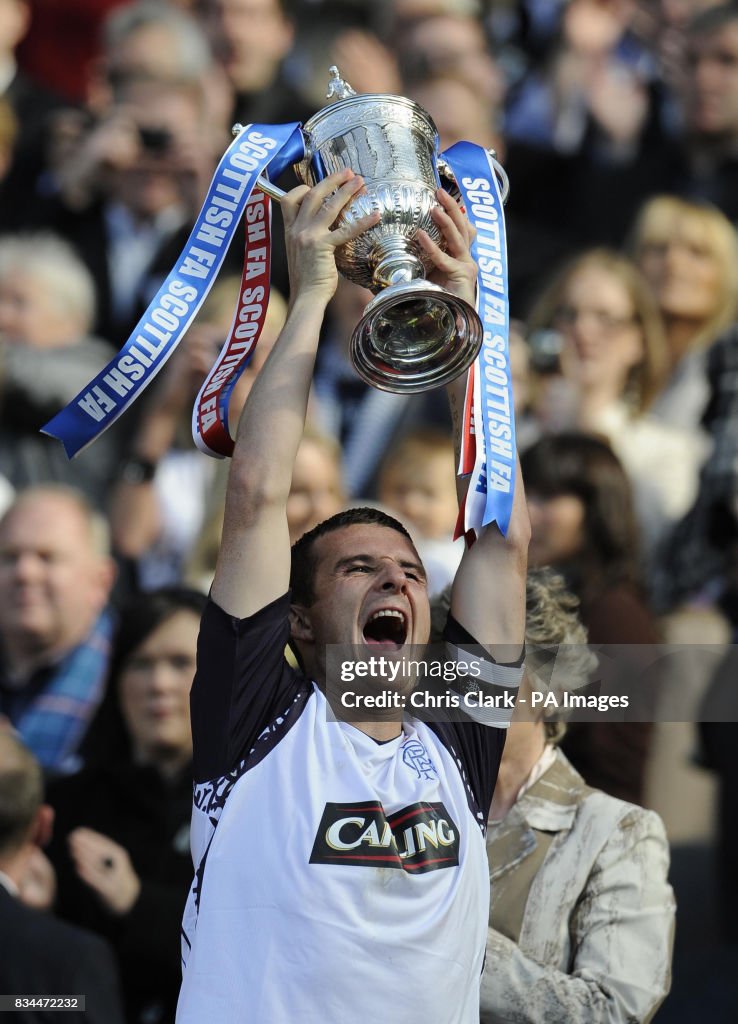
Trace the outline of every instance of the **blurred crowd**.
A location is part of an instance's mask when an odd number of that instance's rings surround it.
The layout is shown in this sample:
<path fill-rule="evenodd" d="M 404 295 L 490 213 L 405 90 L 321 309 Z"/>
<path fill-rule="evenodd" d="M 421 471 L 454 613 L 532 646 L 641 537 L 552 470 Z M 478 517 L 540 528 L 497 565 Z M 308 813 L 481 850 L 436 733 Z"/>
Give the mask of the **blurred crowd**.
<path fill-rule="evenodd" d="M 659 1021 L 732 1020 L 738 963 L 737 800 L 738 741 L 730 653 L 738 616 L 738 3 L 696 0 L 0 0 L 0 511 L 0 722 L 13 727 L 44 770 L 55 825 L 36 814 L 20 897 L 104 937 L 115 953 L 128 1024 L 172 1022 L 179 974 L 179 920 L 191 874 L 188 839 L 191 746 L 187 702 L 199 616 L 218 555 L 228 465 L 196 451 L 190 436 L 191 404 L 228 333 L 239 290 L 243 243 L 234 243 L 217 282 L 181 345 L 140 401 L 74 462 L 39 428 L 85 386 L 123 344 L 183 248 L 233 123 L 302 121 L 324 106 L 330 64 L 359 92 L 401 93 L 418 101 L 434 117 L 443 149 L 464 138 L 494 148 L 512 183 L 507 209 L 512 364 L 518 438 L 532 524 L 531 567 L 556 569 L 578 601 L 579 615 L 593 645 L 679 644 L 665 681 L 689 696 L 674 722 L 581 723 L 570 727 L 559 748 L 589 786 L 662 817 L 670 846 L 677 915 L 672 992 L 656 1015 Z M 371 293 L 342 279 L 321 341 L 307 429 L 297 458 L 288 509 L 291 540 L 349 504 L 378 504 L 408 524 L 428 570 L 431 593 L 442 593 L 459 563 L 451 433 L 443 395 L 390 395 L 365 386 L 350 366 L 347 343 Z M 276 207 L 271 300 L 260 344 L 230 403 L 232 425 L 285 319 L 288 279 Z M 31 771 L 22 753 L 2 741 L 0 771 Z M 611 1015 L 581 1020 L 646 1020 L 626 1002 Z M 0 883 L 8 871 L 0 828 Z M 7 810 L 0 780 L 0 826 Z"/>

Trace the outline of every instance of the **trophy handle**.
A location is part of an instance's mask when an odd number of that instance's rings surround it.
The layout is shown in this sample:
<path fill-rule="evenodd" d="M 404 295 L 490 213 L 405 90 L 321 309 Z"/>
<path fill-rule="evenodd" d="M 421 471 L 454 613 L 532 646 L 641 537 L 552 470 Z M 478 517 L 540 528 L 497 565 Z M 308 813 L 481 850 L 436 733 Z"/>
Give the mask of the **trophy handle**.
<path fill-rule="evenodd" d="M 443 186 L 446 187 L 446 181 L 450 186 L 447 190 L 458 202 L 462 198 L 450 167 L 442 156 L 437 156 L 437 167 Z M 510 189 L 509 178 L 503 167 L 496 158 L 495 149 L 487 149 L 486 151 L 490 158 L 499 182 L 503 206 L 507 201 Z"/>
<path fill-rule="evenodd" d="M 254 185 L 271 198 L 278 202 L 287 194 L 285 190 L 283 190 L 269 181 L 266 177 L 260 175 Z M 234 137 L 238 135 L 244 127 L 241 123 L 237 123 L 232 126 L 231 132 Z"/>
<path fill-rule="evenodd" d="M 263 176 L 259 176 L 255 184 L 256 188 L 263 192 L 275 201 L 280 202 L 283 197 L 287 194 L 286 191 L 275 185 Z"/>

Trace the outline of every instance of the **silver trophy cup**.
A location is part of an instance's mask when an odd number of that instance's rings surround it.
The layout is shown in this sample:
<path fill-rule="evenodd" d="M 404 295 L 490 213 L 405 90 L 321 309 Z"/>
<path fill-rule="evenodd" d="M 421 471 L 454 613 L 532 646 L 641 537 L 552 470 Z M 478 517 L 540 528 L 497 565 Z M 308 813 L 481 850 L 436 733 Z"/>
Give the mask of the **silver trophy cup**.
<path fill-rule="evenodd" d="M 465 301 L 425 279 L 433 266 L 417 240 L 418 229 L 424 229 L 442 248 L 445 242 L 431 215 L 439 182 L 459 197 L 453 177 L 438 156 L 438 134 L 431 117 L 417 104 L 401 96 L 377 94 L 357 95 L 332 66 L 328 98 L 335 100 L 304 124 L 306 157 L 294 168 L 301 181 L 311 186 L 330 174 L 350 167 L 365 179 L 365 187 L 341 214 L 340 222 L 355 222 L 378 209 L 381 221 L 353 240 L 336 249 L 337 268 L 346 278 L 376 293 L 351 336 L 350 354 L 357 373 L 371 386 L 394 393 L 420 392 L 446 384 L 461 374 L 474 361 L 482 344 L 483 328 L 475 309 Z M 262 178 L 258 185 L 275 198 L 285 194 Z M 501 167 L 496 165 L 506 197 L 506 179 Z"/>

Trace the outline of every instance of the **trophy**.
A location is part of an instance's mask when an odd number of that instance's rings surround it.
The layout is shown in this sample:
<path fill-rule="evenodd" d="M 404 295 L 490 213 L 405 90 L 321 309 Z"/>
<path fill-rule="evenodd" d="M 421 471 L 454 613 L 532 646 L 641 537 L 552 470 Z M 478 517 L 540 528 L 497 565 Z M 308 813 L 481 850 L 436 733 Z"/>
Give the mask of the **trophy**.
<path fill-rule="evenodd" d="M 400 96 L 381 94 L 357 94 L 340 76 L 337 67 L 331 67 L 327 98 L 334 101 L 304 123 L 305 158 L 293 167 L 300 181 L 311 186 L 332 173 L 350 168 L 365 179 L 365 187 L 340 214 L 340 222 L 354 222 L 378 210 L 382 217 L 377 224 L 336 250 L 336 265 L 342 275 L 376 293 L 351 336 L 350 355 L 357 373 L 374 388 L 401 394 L 420 392 L 448 383 L 465 371 L 478 355 L 484 334 L 479 316 L 470 304 L 425 279 L 433 266 L 417 240 L 417 229 L 423 229 L 443 248 L 443 236 L 431 216 L 440 183 L 459 201 L 460 197 L 452 174 L 438 154 L 438 133 L 430 116 L 417 103 Z M 277 200 L 285 193 L 261 176 L 257 186 Z M 493 158 L 504 201 L 508 190 L 506 174 Z"/>

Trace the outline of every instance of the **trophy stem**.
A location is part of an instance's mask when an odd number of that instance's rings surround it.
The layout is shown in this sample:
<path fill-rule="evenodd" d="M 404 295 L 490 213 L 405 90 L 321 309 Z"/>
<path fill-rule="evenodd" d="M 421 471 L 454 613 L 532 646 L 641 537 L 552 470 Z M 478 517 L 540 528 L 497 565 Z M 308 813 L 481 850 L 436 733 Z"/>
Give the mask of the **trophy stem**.
<path fill-rule="evenodd" d="M 374 265 L 372 281 L 374 289 L 379 290 L 393 285 L 410 283 L 411 281 L 425 278 L 425 270 L 421 260 L 408 250 L 407 240 L 402 237 L 394 236 L 380 241 L 371 256 L 371 261 Z"/>

